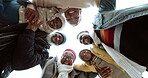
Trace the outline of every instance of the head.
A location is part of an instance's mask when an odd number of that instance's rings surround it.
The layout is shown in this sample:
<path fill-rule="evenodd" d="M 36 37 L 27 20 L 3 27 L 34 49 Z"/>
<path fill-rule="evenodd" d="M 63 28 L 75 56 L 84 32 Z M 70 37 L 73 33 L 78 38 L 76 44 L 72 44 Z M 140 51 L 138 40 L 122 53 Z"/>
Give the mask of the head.
<path fill-rule="evenodd" d="M 66 13 L 64 13 L 67 21 L 68 23 L 74 26 L 78 25 L 81 20 L 81 9 L 77 8 L 70 8 L 66 11 L 64 12 Z"/>
<path fill-rule="evenodd" d="M 50 33 L 55 30 L 59 30 L 58 31 L 62 30 L 65 26 L 65 20 L 63 16 L 59 14 L 55 14 L 55 16 L 50 16 L 52 17 L 49 16 L 49 18 L 45 19 L 41 19 L 45 21 L 45 20 L 47 21 L 43 23 L 39 28 L 39 29 L 48 33 Z M 47 16 L 47 17 L 48 17 L 48 16 Z"/>
<path fill-rule="evenodd" d="M 89 32 L 87 31 L 84 31 L 80 32 L 77 36 L 77 38 L 80 42 L 81 43 L 85 45 L 88 45 L 93 43 L 93 40 L 89 34 Z"/>
<path fill-rule="evenodd" d="M 55 29 L 60 29 L 62 26 L 62 20 L 58 17 L 57 17 L 53 19 L 52 20 L 47 22 L 50 27 L 50 28 Z"/>
<path fill-rule="evenodd" d="M 61 57 L 61 63 L 64 64 L 69 65 L 73 65 L 74 62 L 76 58 L 76 54 L 73 50 L 69 49 L 66 49 L 63 53 L 63 55 Z"/>
<path fill-rule="evenodd" d="M 53 45 L 57 45 L 57 46 L 65 43 L 66 42 L 66 38 L 65 35 L 59 32 L 54 32 L 50 33 L 47 37 L 47 40 L 49 44 Z"/>
<path fill-rule="evenodd" d="M 83 61 L 87 62 L 91 60 L 92 55 L 91 51 L 87 49 L 84 49 L 80 51 L 79 56 Z"/>

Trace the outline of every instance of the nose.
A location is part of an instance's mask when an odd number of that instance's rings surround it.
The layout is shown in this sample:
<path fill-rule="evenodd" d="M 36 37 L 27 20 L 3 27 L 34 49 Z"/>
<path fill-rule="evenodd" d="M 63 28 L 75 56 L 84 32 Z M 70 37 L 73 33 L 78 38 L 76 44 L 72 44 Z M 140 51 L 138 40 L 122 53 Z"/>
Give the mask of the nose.
<path fill-rule="evenodd" d="M 69 59 L 67 58 L 64 60 L 69 61 Z"/>

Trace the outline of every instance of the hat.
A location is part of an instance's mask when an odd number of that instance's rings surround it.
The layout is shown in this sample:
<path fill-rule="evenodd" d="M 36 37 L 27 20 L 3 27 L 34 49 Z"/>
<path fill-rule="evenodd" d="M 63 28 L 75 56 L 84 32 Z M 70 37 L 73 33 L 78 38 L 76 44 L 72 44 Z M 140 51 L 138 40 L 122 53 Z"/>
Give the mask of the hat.
<path fill-rule="evenodd" d="M 74 62 L 76 58 L 76 53 L 71 49 L 67 49 L 63 52 L 66 53 L 67 52 L 72 54 L 74 58 Z"/>
<path fill-rule="evenodd" d="M 87 31 L 82 31 L 77 35 L 77 39 L 80 40 L 80 37 L 83 35 L 89 35 L 89 32 Z"/>
<path fill-rule="evenodd" d="M 58 13 L 55 8 L 49 8 L 51 9 L 47 8 L 39 8 L 38 6 L 37 10 L 39 11 L 39 19 L 44 21 L 43 22 L 43 24 L 38 28 L 42 31 L 46 31 L 44 32 L 50 33 L 56 30 L 60 31 L 61 30 L 65 27 L 65 19 L 63 15 L 61 14 L 63 13 Z M 56 18 L 56 17 L 60 19 L 62 23 L 62 24 L 61 28 L 57 29 L 51 28 L 48 24 L 47 22 L 52 20 Z"/>

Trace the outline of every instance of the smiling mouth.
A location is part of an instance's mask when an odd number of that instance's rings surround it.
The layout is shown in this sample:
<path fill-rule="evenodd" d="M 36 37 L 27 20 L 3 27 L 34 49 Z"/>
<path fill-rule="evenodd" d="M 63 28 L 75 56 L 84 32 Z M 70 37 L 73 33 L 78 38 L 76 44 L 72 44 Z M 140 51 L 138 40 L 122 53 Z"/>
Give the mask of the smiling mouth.
<path fill-rule="evenodd" d="M 74 13 L 74 11 L 70 11 L 69 13 Z"/>

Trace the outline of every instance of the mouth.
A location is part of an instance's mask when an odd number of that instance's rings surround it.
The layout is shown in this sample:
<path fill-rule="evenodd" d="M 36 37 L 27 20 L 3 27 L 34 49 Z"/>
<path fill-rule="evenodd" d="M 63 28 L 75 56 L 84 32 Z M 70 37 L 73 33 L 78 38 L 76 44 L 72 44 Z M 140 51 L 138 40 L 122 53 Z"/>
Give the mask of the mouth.
<path fill-rule="evenodd" d="M 74 13 L 74 11 L 70 11 L 69 13 Z"/>

